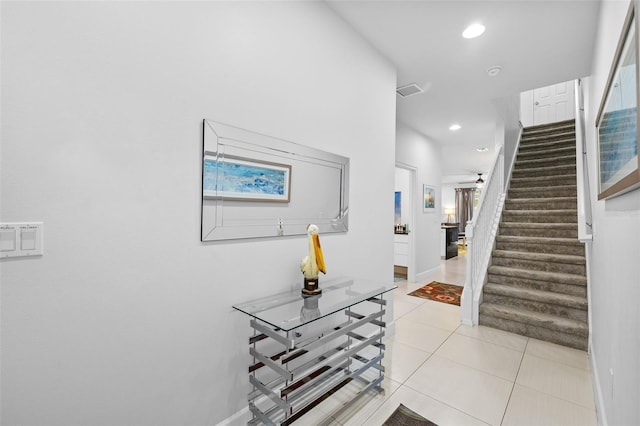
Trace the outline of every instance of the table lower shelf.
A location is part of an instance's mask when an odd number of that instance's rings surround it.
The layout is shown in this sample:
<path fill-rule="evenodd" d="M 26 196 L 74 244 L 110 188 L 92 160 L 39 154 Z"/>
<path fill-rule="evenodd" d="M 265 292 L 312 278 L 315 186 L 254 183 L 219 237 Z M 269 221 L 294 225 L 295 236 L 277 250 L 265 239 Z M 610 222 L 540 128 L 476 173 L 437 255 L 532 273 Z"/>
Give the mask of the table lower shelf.
<path fill-rule="evenodd" d="M 369 368 L 365 368 L 351 373 L 343 369 L 336 370 L 331 376 L 325 378 L 319 382 L 315 382 L 313 391 L 303 396 L 305 398 L 299 401 L 302 408 L 287 416 L 277 405 L 266 408 L 261 406 L 268 406 L 267 401 L 255 402 L 249 402 L 249 408 L 255 417 L 248 424 L 254 425 L 259 424 L 272 424 L 287 425 L 291 424 L 328 399 L 339 391 L 343 390 L 354 394 L 349 399 L 341 404 L 337 411 L 338 412 L 345 409 L 362 396 L 375 389 L 379 388 L 384 376 L 379 374 L 369 380 L 361 375 Z"/>

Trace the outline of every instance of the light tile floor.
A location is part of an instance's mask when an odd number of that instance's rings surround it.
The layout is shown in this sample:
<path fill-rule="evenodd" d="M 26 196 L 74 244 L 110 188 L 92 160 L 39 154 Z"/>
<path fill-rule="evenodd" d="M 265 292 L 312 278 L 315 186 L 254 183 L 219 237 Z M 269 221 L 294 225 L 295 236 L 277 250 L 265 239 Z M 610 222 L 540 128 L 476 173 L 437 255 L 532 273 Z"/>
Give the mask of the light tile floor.
<path fill-rule="evenodd" d="M 386 369 L 383 393 L 374 392 L 361 398 L 347 410 L 337 411 L 341 400 L 349 395 L 336 394 L 333 402 L 320 405 L 317 410 L 326 417 L 319 423 L 319 417 L 301 419 L 295 424 L 366 425 L 381 425 L 397 407 L 401 403 L 441 426 L 450 425 L 577 425 L 584 426 L 597 424 L 589 365 L 587 353 L 485 327 L 470 327 L 459 323 L 459 307 L 409 296 L 408 293 L 433 280 L 462 285 L 465 278 L 466 258 L 462 255 L 442 262 L 441 270 L 423 282 L 418 283 L 398 282 L 394 295 L 394 315 L 397 333 L 386 341 L 387 347 L 384 362 Z"/>

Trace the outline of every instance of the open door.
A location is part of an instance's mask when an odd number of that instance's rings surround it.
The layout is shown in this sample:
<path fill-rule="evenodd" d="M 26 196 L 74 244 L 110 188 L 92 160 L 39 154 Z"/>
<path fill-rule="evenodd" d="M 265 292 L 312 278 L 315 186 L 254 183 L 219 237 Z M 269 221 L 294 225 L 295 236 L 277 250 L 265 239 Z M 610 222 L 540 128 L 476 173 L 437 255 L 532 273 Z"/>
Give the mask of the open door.
<path fill-rule="evenodd" d="M 416 187 L 416 170 L 410 166 L 400 164 L 396 164 L 395 178 L 394 233 L 394 279 L 405 279 L 415 283 L 415 245 L 413 235 L 413 228 L 416 205 L 415 195 Z"/>

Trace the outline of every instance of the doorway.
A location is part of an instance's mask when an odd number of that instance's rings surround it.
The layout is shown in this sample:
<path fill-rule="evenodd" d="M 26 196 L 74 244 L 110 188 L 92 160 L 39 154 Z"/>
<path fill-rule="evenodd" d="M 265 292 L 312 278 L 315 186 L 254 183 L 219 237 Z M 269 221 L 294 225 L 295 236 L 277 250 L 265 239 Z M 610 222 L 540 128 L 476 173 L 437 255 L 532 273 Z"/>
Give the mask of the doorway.
<path fill-rule="evenodd" d="M 416 168 L 405 164 L 396 163 L 395 174 L 394 217 L 394 280 L 400 281 L 405 279 L 411 282 L 415 282 L 415 249 L 413 228 L 416 208 Z"/>

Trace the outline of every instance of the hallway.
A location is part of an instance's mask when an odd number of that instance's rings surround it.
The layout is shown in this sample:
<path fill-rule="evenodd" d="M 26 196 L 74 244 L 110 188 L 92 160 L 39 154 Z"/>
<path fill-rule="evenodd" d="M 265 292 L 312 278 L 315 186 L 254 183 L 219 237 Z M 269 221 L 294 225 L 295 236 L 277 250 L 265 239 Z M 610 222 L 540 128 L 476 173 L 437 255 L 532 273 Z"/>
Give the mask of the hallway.
<path fill-rule="evenodd" d="M 439 425 L 597 425 L 587 353 L 485 327 L 470 327 L 459 324 L 459 307 L 406 295 L 422 285 L 403 281 L 395 291 L 394 315 L 396 322 L 396 334 L 388 340 L 385 359 L 386 373 L 384 385 L 385 392 L 374 397 L 364 397 L 343 413 L 336 413 L 337 404 L 327 401 L 318 408 L 334 418 L 332 425 L 380 425 L 401 403 Z M 453 284 L 463 285 L 466 265 L 465 256 L 461 256 L 442 262 L 442 271 L 425 281 L 437 280 Z M 311 412 L 305 424 L 315 416 Z"/>

